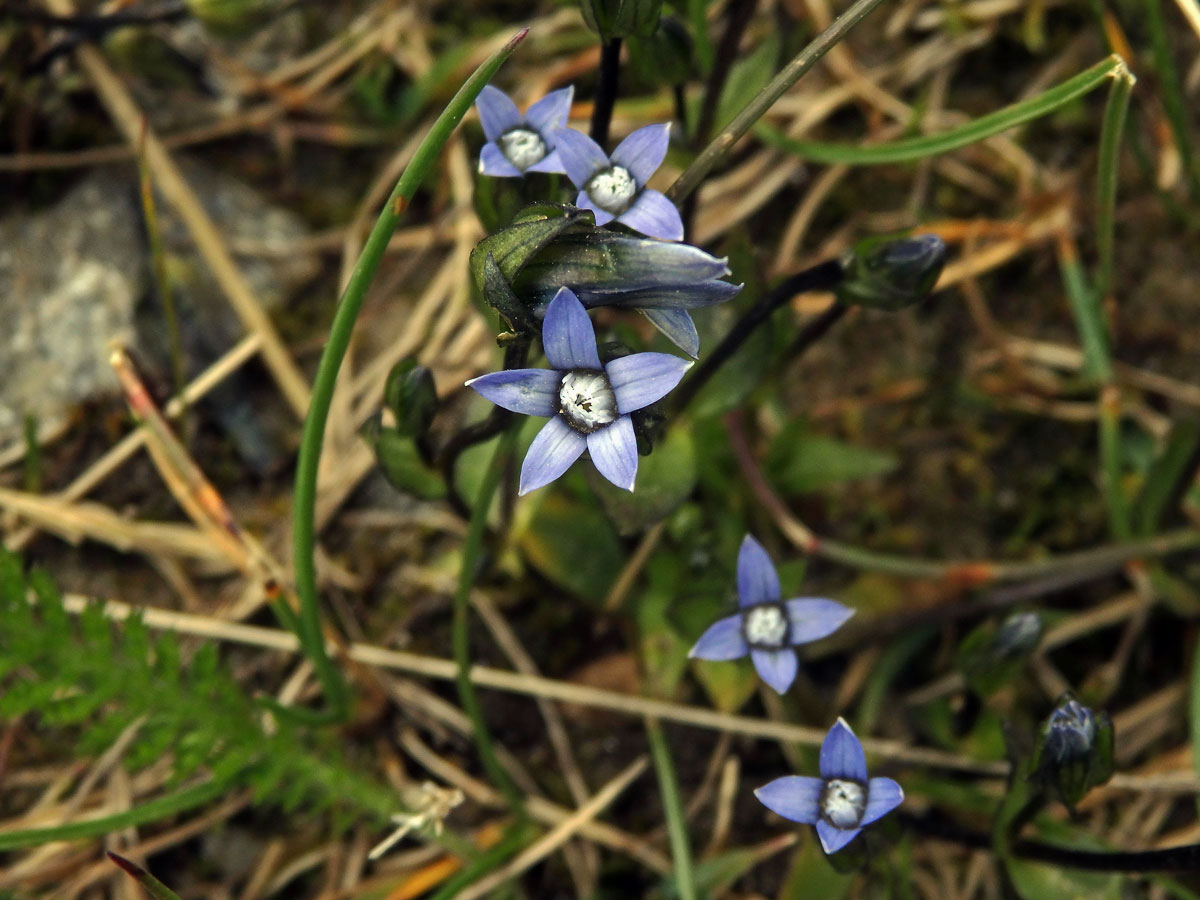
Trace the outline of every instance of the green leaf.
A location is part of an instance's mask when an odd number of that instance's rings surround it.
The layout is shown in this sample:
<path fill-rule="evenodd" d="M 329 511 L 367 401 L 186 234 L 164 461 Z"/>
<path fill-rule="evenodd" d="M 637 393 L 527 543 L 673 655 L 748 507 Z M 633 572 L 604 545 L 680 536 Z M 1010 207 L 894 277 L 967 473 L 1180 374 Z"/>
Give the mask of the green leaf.
<path fill-rule="evenodd" d="M 845 443 L 837 439 L 809 432 L 805 422 L 797 421 L 788 425 L 774 440 L 768 454 L 767 465 L 774 483 L 781 489 L 794 494 L 806 493 L 847 482 L 888 474 L 897 468 L 899 460 L 890 453 Z"/>
<path fill-rule="evenodd" d="M 613 528 L 601 511 L 592 504 L 574 502 L 561 494 L 552 492 L 543 499 L 532 518 L 517 537 L 517 543 L 529 562 L 549 580 L 583 599 L 599 602 L 606 596 L 624 562 L 624 555 Z"/>
<path fill-rule="evenodd" d="M 811 839 L 802 840 L 801 845 L 793 856 L 791 867 L 779 896 L 780 900 L 810 900 L 815 897 L 824 900 L 838 900 L 846 895 L 854 879 L 853 875 L 840 873 L 833 868 L 824 854 L 814 834 Z"/>
<path fill-rule="evenodd" d="M 696 464 L 694 443 L 690 433 L 681 429 L 671 429 L 653 452 L 639 460 L 636 488 L 631 493 L 613 485 L 593 470 L 589 470 L 588 479 L 619 534 L 626 536 L 637 533 L 669 516 L 691 495 L 696 483 Z"/>
<path fill-rule="evenodd" d="M 381 427 L 376 417 L 364 425 L 362 435 L 368 442 L 389 484 L 398 491 L 429 500 L 442 498 L 445 494 L 445 485 L 439 473 L 423 461 L 413 438 L 400 433 L 396 428 Z"/>

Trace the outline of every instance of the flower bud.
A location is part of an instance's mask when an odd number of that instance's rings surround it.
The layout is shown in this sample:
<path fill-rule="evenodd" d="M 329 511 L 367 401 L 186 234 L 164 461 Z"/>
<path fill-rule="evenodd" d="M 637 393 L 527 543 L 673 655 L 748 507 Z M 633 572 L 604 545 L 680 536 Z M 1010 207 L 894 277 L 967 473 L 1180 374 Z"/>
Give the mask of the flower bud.
<path fill-rule="evenodd" d="M 963 640 L 958 652 L 958 665 L 970 689 L 982 697 L 988 697 L 1010 682 L 1036 647 L 1041 634 L 1042 624 L 1037 613 L 1025 612 L 1012 614 L 998 626 L 988 622 L 974 630 Z"/>
<path fill-rule="evenodd" d="M 729 271 L 725 261 L 688 244 L 647 238 L 594 227 L 590 213 L 573 207 L 540 204 L 525 208 L 509 226 L 483 239 L 471 253 L 471 271 L 485 298 L 516 330 L 530 332 L 532 323 L 544 315 L 546 307 L 561 287 L 568 287 L 587 308 L 610 306 L 686 316 L 686 310 L 730 300 L 742 287 L 721 280 Z M 681 344 L 682 349 L 695 357 L 697 347 Z M 673 333 L 659 326 L 670 339 Z"/>
<path fill-rule="evenodd" d="M 581 0 L 580 5 L 584 20 L 588 27 L 599 35 L 602 41 L 607 42 L 617 38 L 624 38 L 632 36 L 647 36 L 652 34 L 659 21 L 662 0 Z"/>
<path fill-rule="evenodd" d="M 404 436 L 416 438 L 426 434 L 438 409 L 439 403 L 431 371 L 409 357 L 396 364 L 388 375 L 384 392 L 384 404 L 395 416 L 397 432 Z"/>
<path fill-rule="evenodd" d="M 846 275 L 836 292 L 839 300 L 848 305 L 858 305 L 896 311 L 921 301 L 929 294 L 941 273 L 945 260 L 946 246 L 940 237 L 930 234 L 896 240 L 881 241 L 877 239 L 863 242 L 847 253 L 842 262 Z"/>
<path fill-rule="evenodd" d="M 1044 724 L 1034 758 L 1034 772 L 1047 788 L 1055 792 L 1069 808 L 1073 808 L 1089 789 L 1107 781 L 1113 771 L 1113 726 L 1106 712 L 1094 713 L 1067 693 Z"/>

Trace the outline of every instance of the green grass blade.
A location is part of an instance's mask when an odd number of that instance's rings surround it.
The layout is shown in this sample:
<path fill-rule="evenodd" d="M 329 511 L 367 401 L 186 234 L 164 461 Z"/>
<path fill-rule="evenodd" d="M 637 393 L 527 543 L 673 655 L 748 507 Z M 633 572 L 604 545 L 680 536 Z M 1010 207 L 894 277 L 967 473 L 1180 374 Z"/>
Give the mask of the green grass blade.
<path fill-rule="evenodd" d="M 665 194 L 674 202 L 679 203 L 697 188 L 712 168 L 726 156 L 735 144 L 781 96 L 817 63 L 822 57 L 880 4 L 883 0 L 858 0 L 786 65 L 771 81 L 710 143 L 670 187 Z"/>
<path fill-rule="evenodd" d="M 1161 6 L 1161 0 L 1145 0 L 1143 6 L 1145 14 L 1142 18 L 1149 32 L 1153 58 L 1163 102 L 1179 154 L 1192 201 L 1200 200 L 1200 163 L 1193 148 L 1189 126 L 1188 106 L 1180 77 L 1171 48 L 1164 15 Z"/>
<path fill-rule="evenodd" d="M 111 851 L 107 853 L 110 860 L 128 874 L 141 885 L 144 890 L 157 900 L 180 900 L 180 898 L 164 884 L 148 872 L 127 859 Z"/>
<path fill-rule="evenodd" d="M 318 604 L 314 553 L 317 475 L 326 425 L 337 375 L 349 344 L 353 328 L 369 286 L 376 273 L 398 221 L 449 138 L 479 93 L 527 34 L 524 29 L 474 71 L 435 122 L 398 181 L 368 237 L 341 298 L 318 367 L 298 456 L 294 495 L 293 524 L 294 579 L 301 606 L 299 639 L 323 685 L 331 722 L 344 719 L 349 702 L 347 686 L 326 653 Z"/>
<path fill-rule="evenodd" d="M 1101 128 L 1097 186 L 1097 238 L 1098 260 L 1094 281 L 1097 293 L 1102 298 L 1106 297 L 1111 289 L 1113 265 L 1115 208 L 1117 190 L 1119 154 L 1132 88 L 1136 79 L 1127 69 L 1115 75 L 1109 94 Z"/>
<path fill-rule="evenodd" d="M 661 726 L 656 719 L 646 719 L 646 727 L 666 818 L 675 876 L 675 884 L 680 900 L 696 900 L 695 874 L 693 866 L 684 810 L 673 763 L 667 742 Z"/>
<path fill-rule="evenodd" d="M 1056 110 L 1102 85 L 1110 78 L 1124 80 L 1131 77 L 1124 61 L 1115 54 L 1037 96 L 1009 106 L 937 135 L 924 135 L 883 144 L 865 146 L 796 140 L 786 137 L 777 129 L 764 123 L 756 126 L 755 133 L 767 143 L 814 162 L 854 165 L 875 165 L 914 161 L 963 147 L 1040 117 Z"/>
<path fill-rule="evenodd" d="M 179 791 L 113 815 L 55 826 L 0 833 L 0 852 L 52 842 L 97 837 L 129 827 L 144 825 L 203 805 L 230 791 L 227 781 L 208 781 Z"/>
<path fill-rule="evenodd" d="M 1084 355 L 1084 372 L 1093 381 L 1100 384 L 1110 383 L 1113 379 L 1113 370 L 1108 336 L 1098 293 L 1089 285 L 1073 244 L 1064 239 L 1059 246 L 1060 274 L 1080 339 Z"/>

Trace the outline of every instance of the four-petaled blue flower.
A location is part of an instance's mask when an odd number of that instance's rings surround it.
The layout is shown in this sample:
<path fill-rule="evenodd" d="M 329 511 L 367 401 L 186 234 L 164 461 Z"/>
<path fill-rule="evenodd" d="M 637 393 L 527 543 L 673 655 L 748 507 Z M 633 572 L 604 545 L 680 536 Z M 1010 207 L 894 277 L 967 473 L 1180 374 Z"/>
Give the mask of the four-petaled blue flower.
<path fill-rule="evenodd" d="M 821 598 L 796 598 L 781 602 L 781 589 L 776 571 L 764 549 L 753 537 L 747 535 L 741 545 L 737 566 L 737 581 L 740 610 L 737 614 L 717 621 L 704 632 L 689 653 L 691 657 L 712 660 L 732 660 L 750 654 L 755 668 L 766 683 L 781 694 L 789 688 L 797 674 L 798 660 L 793 647 L 823 638 L 834 632 L 853 614 L 853 610 L 833 600 Z"/>
<path fill-rule="evenodd" d="M 861 744 L 845 721 L 839 718 L 824 740 L 820 751 L 819 762 L 820 778 L 805 776 L 787 776 L 779 778 L 756 790 L 755 795 L 765 806 L 787 819 L 815 826 L 824 851 L 830 855 L 848 844 L 861 830 L 899 805 L 904 799 L 903 790 L 897 782 L 887 777 L 868 778 L 864 752 Z"/>
<path fill-rule="evenodd" d="M 557 134 L 564 130 L 571 106 L 573 86 L 552 92 L 533 104 L 523 116 L 510 98 L 501 90 L 487 84 L 477 97 L 476 104 L 487 142 L 482 148 L 479 163 L 479 170 L 486 175 L 519 177 L 528 172 L 558 173 L 565 174 L 556 146 Z"/>
<path fill-rule="evenodd" d="M 599 472 L 617 487 L 633 491 L 638 465 L 637 442 L 630 414 L 659 400 L 675 387 L 692 363 L 672 355 L 653 352 L 635 353 L 603 364 L 599 358 L 594 330 L 582 304 L 570 290 L 562 287 L 548 305 L 543 322 L 543 348 L 551 369 L 518 369 L 486 374 L 465 383 L 500 407 L 524 414 L 551 417 L 532 442 L 522 466 L 519 491 L 522 495 L 558 479 L 586 449 Z"/>
<path fill-rule="evenodd" d="M 555 136 L 556 148 L 566 173 L 579 192 L 575 205 L 592 210 L 596 224 L 602 226 L 614 220 L 648 236 L 677 241 L 683 239 L 683 225 L 679 212 L 671 201 L 660 192 L 645 187 L 647 181 L 663 162 L 669 143 L 669 124 L 658 124 L 639 128 L 626 137 L 615 149 L 610 158 L 594 140 L 580 132 L 565 128 Z"/>

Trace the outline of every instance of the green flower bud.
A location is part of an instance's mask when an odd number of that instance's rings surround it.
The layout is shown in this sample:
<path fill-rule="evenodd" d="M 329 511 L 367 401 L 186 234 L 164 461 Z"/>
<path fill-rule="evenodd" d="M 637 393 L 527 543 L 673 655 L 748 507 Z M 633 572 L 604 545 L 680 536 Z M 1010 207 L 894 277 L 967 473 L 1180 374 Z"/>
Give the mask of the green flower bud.
<path fill-rule="evenodd" d="M 1060 701 L 1043 726 L 1033 761 L 1034 777 L 1040 780 L 1046 788 L 1057 794 L 1068 807 L 1073 808 L 1091 788 L 1107 781 L 1113 772 L 1113 728 L 1111 720 L 1105 712 L 1095 713 L 1067 694 Z"/>
<path fill-rule="evenodd" d="M 847 253 L 842 262 L 846 275 L 836 292 L 839 300 L 848 305 L 857 305 L 896 311 L 919 302 L 930 293 L 940 274 L 945 261 L 946 247 L 942 239 L 935 235 L 921 235 L 916 237 L 882 241 L 878 239 L 863 242 Z"/>
<path fill-rule="evenodd" d="M 1011 681 L 1036 647 L 1041 634 L 1042 622 L 1035 612 L 1012 614 L 998 626 L 992 623 L 986 623 L 975 629 L 964 639 L 957 654 L 958 665 L 970 689 L 982 697 L 990 696 Z"/>
<path fill-rule="evenodd" d="M 397 363 L 388 375 L 384 392 L 384 404 L 395 416 L 397 432 L 408 437 L 418 438 L 426 434 L 438 409 L 439 403 L 431 371 L 410 358 Z"/>
<path fill-rule="evenodd" d="M 652 34 L 659 21 L 662 0 L 581 0 L 581 10 L 585 23 L 606 43 L 614 39 L 635 36 L 647 36 Z"/>

